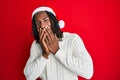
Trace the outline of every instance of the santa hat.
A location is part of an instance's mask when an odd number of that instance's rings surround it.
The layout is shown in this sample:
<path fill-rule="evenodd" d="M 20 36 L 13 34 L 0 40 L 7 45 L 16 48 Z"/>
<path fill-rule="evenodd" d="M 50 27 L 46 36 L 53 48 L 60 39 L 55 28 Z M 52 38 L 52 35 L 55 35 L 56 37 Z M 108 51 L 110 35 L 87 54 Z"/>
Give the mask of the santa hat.
<path fill-rule="evenodd" d="M 34 15 L 38 12 L 42 11 L 46 11 L 50 12 L 55 16 L 57 15 L 55 13 L 50 7 L 42 6 L 37 8 L 33 11 L 32 15 L 32 19 Z M 66 25 L 65 24 L 63 20 L 59 20 L 58 23 L 61 29 L 62 28 Z"/>

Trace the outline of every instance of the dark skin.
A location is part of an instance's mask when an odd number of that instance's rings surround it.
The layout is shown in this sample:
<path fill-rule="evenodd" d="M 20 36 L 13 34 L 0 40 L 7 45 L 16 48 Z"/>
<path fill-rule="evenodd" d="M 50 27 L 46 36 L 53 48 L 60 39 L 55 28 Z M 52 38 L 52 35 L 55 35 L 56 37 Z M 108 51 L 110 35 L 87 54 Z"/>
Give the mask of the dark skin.
<path fill-rule="evenodd" d="M 50 20 L 46 12 L 42 11 L 43 12 L 38 12 L 35 17 L 35 22 L 37 26 L 37 30 L 39 34 L 39 40 L 41 47 L 42 45 L 43 52 L 43 56 L 48 59 L 48 57 L 50 54 L 51 53 L 55 55 L 56 51 L 57 52 L 59 48 L 59 42 L 57 37 L 56 34 L 53 33 L 51 29 L 51 25 Z"/>

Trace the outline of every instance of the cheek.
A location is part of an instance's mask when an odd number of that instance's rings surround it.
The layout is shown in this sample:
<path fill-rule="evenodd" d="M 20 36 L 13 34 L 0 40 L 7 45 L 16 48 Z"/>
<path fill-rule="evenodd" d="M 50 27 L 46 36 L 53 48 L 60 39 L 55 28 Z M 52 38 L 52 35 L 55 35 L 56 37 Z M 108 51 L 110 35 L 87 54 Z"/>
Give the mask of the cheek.
<path fill-rule="evenodd" d="M 49 22 L 46 24 L 50 27 L 51 27 L 51 23 Z"/>
<path fill-rule="evenodd" d="M 37 27 L 37 31 L 39 32 L 39 27 Z"/>

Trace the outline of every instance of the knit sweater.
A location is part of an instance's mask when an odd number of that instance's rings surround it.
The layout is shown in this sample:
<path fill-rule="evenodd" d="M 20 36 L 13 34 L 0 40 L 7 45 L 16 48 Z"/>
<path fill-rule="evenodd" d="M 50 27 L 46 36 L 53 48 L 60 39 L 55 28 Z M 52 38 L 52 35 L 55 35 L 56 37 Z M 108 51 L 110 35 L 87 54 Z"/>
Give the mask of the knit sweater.
<path fill-rule="evenodd" d="M 85 77 L 83 78 L 90 79 L 92 77 L 93 73 L 93 65 L 92 60 L 88 52 L 85 47 L 83 42 L 81 38 L 76 34 L 64 32 L 63 35 L 63 40 L 61 41 L 59 41 L 59 49 L 56 53 L 55 55 L 51 54 L 49 55 L 48 59 L 44 58 L 42 55 L 42 49 L 39 43 L 36 42 L 36 40 L 34 40 L 31 46 L 30 55 L 29 59 L 28 60 L 24 69 L 24 73 L 26 77 L 27 80 L 36 80 L 37 78 L 41 78 L 43 80 L 78 80 L 78 76 Z"/>

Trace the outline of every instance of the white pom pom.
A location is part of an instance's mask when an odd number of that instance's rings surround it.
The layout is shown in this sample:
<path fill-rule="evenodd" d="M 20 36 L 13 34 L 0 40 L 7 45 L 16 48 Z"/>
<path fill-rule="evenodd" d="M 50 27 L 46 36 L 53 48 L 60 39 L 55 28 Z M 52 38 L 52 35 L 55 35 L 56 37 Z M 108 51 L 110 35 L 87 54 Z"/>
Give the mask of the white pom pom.
<path fill-rule="evenodd" d="M 59 23 L 60 28 L 64 28 L 65 24 L 66 23 L 62 20 L 59 20 L 58 25 Z"/>

